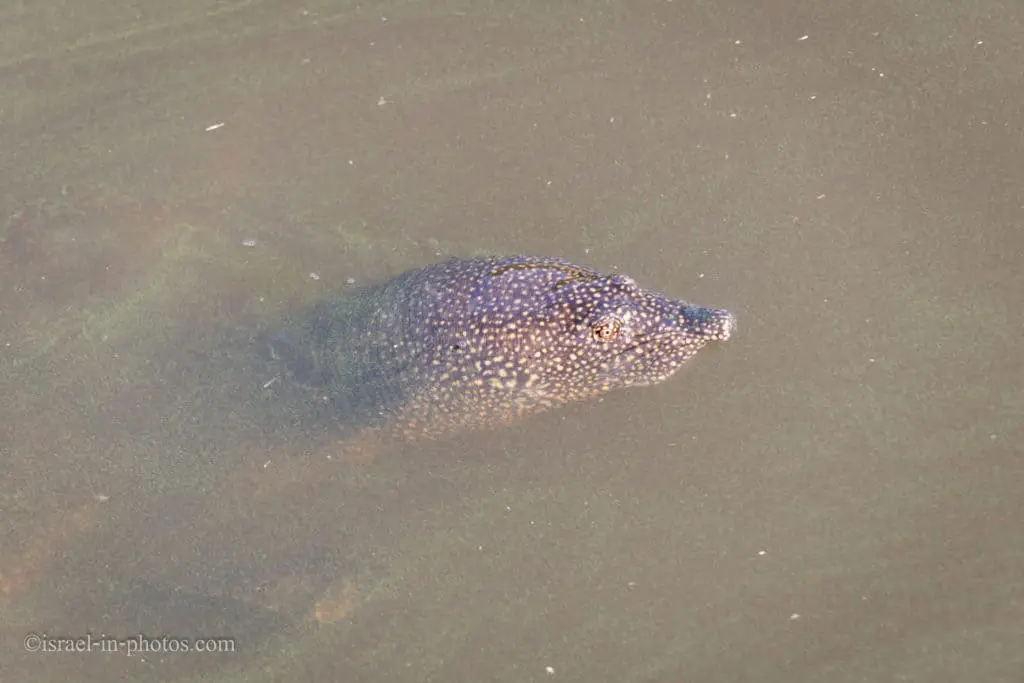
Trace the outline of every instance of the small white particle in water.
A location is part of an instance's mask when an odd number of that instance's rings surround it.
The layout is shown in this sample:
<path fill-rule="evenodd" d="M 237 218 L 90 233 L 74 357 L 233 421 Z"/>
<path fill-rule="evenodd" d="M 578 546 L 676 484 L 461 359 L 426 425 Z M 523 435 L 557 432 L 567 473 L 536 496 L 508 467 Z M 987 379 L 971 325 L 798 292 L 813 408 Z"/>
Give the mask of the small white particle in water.
<path fill-rule="evenodd" d="M 93 496 L 95 501 L 102 503 L 109 502 L 110 498 L 107 494 L 98 493 Z"/>
<path fill-rule="evenodd" d="M 742 41 L 737 39 L 737 40 L 734 41 L 735 46 L 736 45 L 738 45 L 742 44 Z"/>
<path fill-rule="evenodd" d="M 818 200 L 822 199 L 826 197 L 827 196 L 823 193 L 824 194 L 819 194 L 817 197 Z"/>
<path fill-rule="evenodd" d="M 767 554 L 767 551 L 765 550 L 761 550 L 757 552 L 759 556 L 763 556 Z"/>
<path fill-rule="evenodd" d="M 732 118 L 736 118 L 738 117 L 738 113 L 734 112 L 730 112 L 729 117 Z"/>
<path fill-rule="evenodd" d="M 817 97 L 816 95 L 812 95 L 808 98 L 811 100 L 815 100 Z"/>
<path fill-rule="evenodd" d="M 354 160 L 350 160 L 352 159 L 348 160 L 348 163 L 350 166 L 354 166 Z"/>
<path fill-rule="evenodd" d="M 996 434 L 990 434 L 989 436 L 990 440 L 995 441 L 998 439 L 998 435 Z"/>
<path fill-rule="evenodd" d="M 699 273 L 698 278 L 701 279 L 705 277 L 704 273 Z"/>
<path fill-rule="evenodd" d="M 383 106 L 387 104 L 388 104 L 388 100 L 383 96 L 381 96 L 378 101 L 378 106 Z"/>
<path fill-rule="evenodd" d="M 263 384 L 263 388 L 266 389 L 273 385 L 275 383 L 280 379 L 280 376 L 276 376 L 274 377 Z"/>
<path fill-rule="evenodd" d="M 207 126 L 205 129 L 206 132 L 210 132 L 218 129 L 226 125 L 224 122 L 218 122 L 218 123 Z"/>
<path fill-rule="evenodd" d="M 320 278 L 319 274 L 315 272 L 311 272 L 308 277 L 313 280 L 318 281 Z"/>
<path fill-rule="evenodd" d="M 809 37 L 809 35 L 804 35 L 800 37 L 799 36 L 798 41 L 804 41 L 808 39 Z"/>
<path fill-rule="evenodd" d="M 794 613 L 789 616 L 790 621 L 795 621 L 799 619 L 800 619 L 801 615 L 797 613 Z"/>
<path fill-rule="evenodd" d="M 551 186 L 553 181 L 549 180 L 546 181 L 546 186 Z"/>
<path fill-rule="evenodd" d="M 346 279 L 346 284 L 349 285 L 354 285 L 357 283 L 356 282 L 355 278 L 351 277 L 350 277 Z"/>
<path fill-rule="evenodd" d="M 985 42 L 981 40 L 977 40 L 975 44 L 977 46 L 982 46 L 984 43 Z"/>
<path fill-rule="evenodd" d="M 545 669 L 546 673 L 550 675 L 554 675 L 555 671 L 554 667 L 550 666 L 546 666 Z"/>
<path fill-rule="evenodd" d="M 609 123 L 612 123 L 612 125 L 615 121 L 615 117 L 613 116 L 609 118 Z"/>
<path fill-rule="evenodd" d="M 266 469 L 268 468 L 272 461 L 271 460 L 267 460 L 263 465 L 263 468 Z"/>
<path fill-rule="evenodd" d="M 868 359 L 869 363 L 875 363 L 876 361 L 876 359 L 874 358 L 870 358 Z"/>
<path fill-rule="evenodd" d="M 246 247 L 253 247 L 257 244 L 255 239 L 247 239 L 242 241 L 242 245 Z"/>

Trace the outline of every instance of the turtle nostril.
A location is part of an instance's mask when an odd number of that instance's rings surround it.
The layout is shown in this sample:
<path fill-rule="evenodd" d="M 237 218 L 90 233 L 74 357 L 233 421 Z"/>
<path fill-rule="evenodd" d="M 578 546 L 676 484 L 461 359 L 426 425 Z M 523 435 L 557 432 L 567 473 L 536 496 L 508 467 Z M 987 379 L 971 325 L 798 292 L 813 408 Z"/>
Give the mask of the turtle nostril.
<path fill-rule="evenodd" d="M 702 337 L 709 340 L 727 341 L 736 329 L 736 319 L 728 310 L 689 306 L 683 313 L 694 331 Z"/>
<path fill-rule="evenodd" d="M 719 323 L 720 329 L 718 335 L 722 342 L 728 340 L 734 332 L 736 328 L 736 318 L 731 314 L 724 311 Z"/>

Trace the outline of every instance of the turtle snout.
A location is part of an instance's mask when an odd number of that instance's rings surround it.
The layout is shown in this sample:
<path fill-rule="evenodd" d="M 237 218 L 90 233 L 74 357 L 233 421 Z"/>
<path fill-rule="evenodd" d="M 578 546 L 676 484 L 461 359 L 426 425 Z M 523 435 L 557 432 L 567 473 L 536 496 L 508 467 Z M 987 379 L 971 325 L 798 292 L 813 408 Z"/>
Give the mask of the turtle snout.
<path fill-rule="evenodd" d="M 732 336 L 736 329 L 737 322 L 735 316 L 729 312 L 724 310 L 718 310 L 717 321 L 715 336 L 716 340 L 726 341 Z"/>
<path fill-rule="evenodd" d="M 727 310 L 692 306 L 688 306 L 684 308 L 684 316 L 696 333 L 707 340 L 716 341 L 726 341 L 732 336 L 736 328 L 736 317 Z"/>

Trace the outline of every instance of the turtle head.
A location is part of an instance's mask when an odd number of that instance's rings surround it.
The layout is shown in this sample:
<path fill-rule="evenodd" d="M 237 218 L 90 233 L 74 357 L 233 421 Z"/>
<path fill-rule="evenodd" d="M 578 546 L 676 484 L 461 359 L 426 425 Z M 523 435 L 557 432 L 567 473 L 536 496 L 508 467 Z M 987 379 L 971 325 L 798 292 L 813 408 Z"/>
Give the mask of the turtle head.
<path fill-rule="evenodd" d="M 574 322 L 573 336 L 578 346 L 576 356 L 586 358 L 596 378 L 607 388 L 650 385 L 666 380 L 701 349 L 713 342 L 728 340 L 734 332 L 736 324 L 735 317 L 726 310 L 698 306 L 670 298 L 661 293 L 642 289 L 631 278 L 621 275 L 613 275 L 592 283 L 590 295 L 578 300 L 589 302 Z"/>

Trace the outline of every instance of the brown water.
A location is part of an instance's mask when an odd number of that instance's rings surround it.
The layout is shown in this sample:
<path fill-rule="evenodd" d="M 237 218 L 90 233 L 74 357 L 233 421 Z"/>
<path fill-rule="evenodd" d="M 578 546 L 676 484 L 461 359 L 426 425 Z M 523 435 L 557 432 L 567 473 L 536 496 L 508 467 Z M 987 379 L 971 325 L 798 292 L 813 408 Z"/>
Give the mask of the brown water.
<path fill-rule="evenodd" d="M 135 680 L 358 681 L 1024 681 L 1024 375 L 1021 371 L 1024 283 L 1024 8 L 1017 2 L 490 2 L 140 2 L 7 3 L 0 11 L 0 402 L 0 525 L 0 681 Z M 313 423 L 294 424 L 267 396 L 244 343 L 253 332 L 327 294 L 449 256 L 481 252 L 555 255 L 633 275 L 644 285 L 738 313 L 741 333 L 664 385 L 553 413 L 501 431 L 419 446 L 385 447 L 369 463 L 347 463 L 359 444 L 334 442 Z M 31 654 L 22 647 L 26 635 L 236 639 L 234 654 Z"/>

